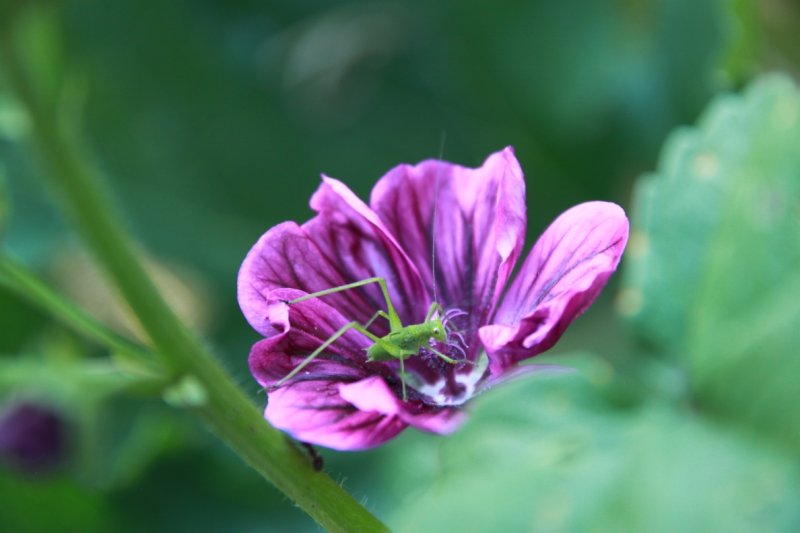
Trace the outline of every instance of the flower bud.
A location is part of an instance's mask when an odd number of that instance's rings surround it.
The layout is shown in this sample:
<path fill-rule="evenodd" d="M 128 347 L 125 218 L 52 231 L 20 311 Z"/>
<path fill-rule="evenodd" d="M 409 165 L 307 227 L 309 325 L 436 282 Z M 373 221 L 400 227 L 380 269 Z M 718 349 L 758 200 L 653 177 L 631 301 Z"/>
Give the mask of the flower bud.
<path fill-rule="evenodd" d="M 53 471 L 63 463 L 67 449 L 67 431 L 66 424 L 61 415 L 48 406 L 30 401 L 23 401 L 10 404 L 0 416 L 0 463 L 23 473 L 32 474 L 39 474 Z"/>

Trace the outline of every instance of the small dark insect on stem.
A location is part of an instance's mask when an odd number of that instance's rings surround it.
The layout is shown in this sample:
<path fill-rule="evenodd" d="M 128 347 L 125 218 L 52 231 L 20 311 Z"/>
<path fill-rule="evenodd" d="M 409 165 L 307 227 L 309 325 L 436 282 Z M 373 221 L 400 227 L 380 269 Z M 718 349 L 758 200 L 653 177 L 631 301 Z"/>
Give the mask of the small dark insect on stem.
<path fill-rule="evenodd" d="M 312 460 L 312 465 L 314 470 L 318 472 L 322 470 L 324 466 L 324 458 L 320 455 L 316 449 L 312 444 L 305 442 L 300 442 L 301 446 L 307 450 L 309 456 Z"/>

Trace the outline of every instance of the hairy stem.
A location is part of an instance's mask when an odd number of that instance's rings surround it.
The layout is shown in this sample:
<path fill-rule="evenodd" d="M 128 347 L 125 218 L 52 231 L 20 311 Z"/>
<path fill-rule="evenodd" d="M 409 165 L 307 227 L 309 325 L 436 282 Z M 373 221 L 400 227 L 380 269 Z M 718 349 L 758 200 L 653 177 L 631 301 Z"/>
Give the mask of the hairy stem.
<path fill-rule="evenodd" d="M 135 247 L 115 213 L 115 209 L 98 174 L 82 155 L 51 102 L 43 102 L 28 79 L 25 68 L 15 50 L 9 26 L 0 31 L 0 49 L 6 76 L 30 116 L 34 139 L 48 168 L 50 177 L 65 207 L 97 258 L 119 289 L 148 335 L 162 364 L 175 381 L 190 375 L 199 382 L 207 394 L 205 403 L 191 409 L 223 440 L 250 465 L 282 491 L 321 525 L 331 531 L 386 531 L 385 526 L 326 475 L 315 471 L 307 458 L 292 446 L 283 434 L 266 423 L 261 413 L 237 386 L 200 339 L 179 320 L 166 303 L 144 270 Z"/>

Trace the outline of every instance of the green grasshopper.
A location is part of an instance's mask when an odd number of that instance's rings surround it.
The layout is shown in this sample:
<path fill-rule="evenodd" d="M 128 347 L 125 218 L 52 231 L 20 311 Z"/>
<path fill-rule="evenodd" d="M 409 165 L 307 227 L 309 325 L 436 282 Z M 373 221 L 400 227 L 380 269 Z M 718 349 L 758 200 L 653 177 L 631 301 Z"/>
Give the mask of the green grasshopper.
<path fill-rule="evenodd" d="M 447 331 L 440 317 L 445 316 L 441 305 L 434 301 L 427 312 L 424 322 L 407 326 L 403 325 L 391 301 L 385 279 L 380 277 L 373 277 L 364 280 L 308 294 L 292 300 L 284 301 L 288 306 L 307 300 L 376 283 L 380 285 L 386 303 L 387 311 L 379 310 L 363 325 L 355 321 L 346 324 L 309 355 L 287 375 L 274 385 L 279 387 L 296 375 L 328 347 L 349 330 L 354 329 L 370 339 L 373 343 L 367 350 L 367 362 L 373 362 L 400 360 L 400 366 L 403 401 L 407 401 L 404 360 L 418 355 L 423 348 L 450 364 L 471 363 L 467 360 L 456 360 L 438 351 L 431 345 L 431 341 L 447 341 Z M 381 338 L 367 329 L 379 316 L 389 321 L 390 332 Z M 439 317 L 433 318 L 438 313 Z"/>

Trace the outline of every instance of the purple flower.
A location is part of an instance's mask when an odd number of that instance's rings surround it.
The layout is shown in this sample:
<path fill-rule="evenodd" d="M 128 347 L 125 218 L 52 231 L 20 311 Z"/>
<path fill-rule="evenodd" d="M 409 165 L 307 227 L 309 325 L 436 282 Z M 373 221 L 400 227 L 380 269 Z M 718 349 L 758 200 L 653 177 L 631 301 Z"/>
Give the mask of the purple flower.
<path fill-rule="evenodd" d="M 252 373 L 270 395 L 264 417 L 299 440 L 343 450 L 363 449 L 384 443 L 409 426 L 446 435 L 466 420 L 462 407 L 474 395 L 508 378 L 540 368 L 519 363 L 552 347 L 570 323 L 591 304 L 617 266 L 628 237 L 628 222 L 622 208 L 609 202 L 589 202 L 573 207 L 558 217 L 541 236 L 509 285 L 509 280 L 525 241 L 525 179 L 511 147 L 490 156 L 481 168 L 473 169 L 435 160 L 393 168 L 375 185 L 368 206 L 337 180 L 326 177 L 309 203 L 318 215 L 302 225 L 287 221 L 270 229 L 249 252 L 238 275 L 238 299 L 248 322 L 266 338 L 253 345 L 249 360 Z M 387 310 L 379 285 L 374 284 L 289 304 L 285 303 L 300 296 L 377 276 L 385 278 L 392 302 L 404 326 L 422 323 L 433 300 L 441 304 L 448 338 L 430 345 L 458 362 L 451 365 L 426 349 L 405 360 L 407 400 L 403 401 L 399 361 L 368 362 L 365 351 L 373 342 L 355 330 L 348 331 L 291 379 L 281 382 L 303 359 L 351 320 L 365 325 L 378 309 Z M 388 322 L 378 318 L 368 329 L 379 337 L 389 333 Z"/>
<path fill-rule="evenodd" d="M 0 417 L 0 461 L 22 472 L 30 474 L 39 474 L 52 471 L 60 465 L 65 458 L 67 450 L 66 428 L 61 416 L 48 407 L 42 404 L 25 401 L 8 406 Z"/>

